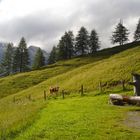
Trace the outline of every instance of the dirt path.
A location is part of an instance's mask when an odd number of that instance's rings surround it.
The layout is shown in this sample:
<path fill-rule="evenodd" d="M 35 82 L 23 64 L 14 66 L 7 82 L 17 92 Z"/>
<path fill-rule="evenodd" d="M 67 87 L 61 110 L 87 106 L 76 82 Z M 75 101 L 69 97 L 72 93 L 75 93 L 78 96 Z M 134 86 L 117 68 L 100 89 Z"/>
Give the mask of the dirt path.
<path fill-rule="evenodd" d="M 125 125 L 131 128 L 138 129 L 140 130 L 140 111 L 130 111 L 127 113 L 127 117 L 125 121 L 124 120 Z"/>

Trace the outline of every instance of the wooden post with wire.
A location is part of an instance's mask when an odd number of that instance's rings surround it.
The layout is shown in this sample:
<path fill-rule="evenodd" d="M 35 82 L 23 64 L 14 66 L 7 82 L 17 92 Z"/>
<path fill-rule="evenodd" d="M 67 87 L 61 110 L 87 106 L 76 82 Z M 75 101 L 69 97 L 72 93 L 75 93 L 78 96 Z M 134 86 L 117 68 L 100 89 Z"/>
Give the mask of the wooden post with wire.
<path fill-rule="evenodd" d="M 63 89 L 62 91 L 62 96 L 63 100 L 65 98 L 65 94 Z"/>
<path fill-rule="evenodd" d="M 47 95 L 45 89 L 44 91 L 44 98 L 45 102 L 47 99 Z"/>
<path fill-rule="evenodd" d="M 125 80 L 121 80 L 122 88 L 122 89 L 124 92 L 126 88 L 125 87 Z"/>
<path fill-rule="evenodd" d="M 31 95 L 30 93 L 28 97 L 29 101 L 31 101 Z"/>
<path fill-rule="evenodd" d="M 85 95 L 84 94 L 84 87 L 85 86 L 81 85 L 81 96 Z"/>
<path fill-rule="evenodd" d="M 100 80 L 99 85 L 99 90 L 101 94 L 103 91 L 102 86 L 102 82 Z"/>

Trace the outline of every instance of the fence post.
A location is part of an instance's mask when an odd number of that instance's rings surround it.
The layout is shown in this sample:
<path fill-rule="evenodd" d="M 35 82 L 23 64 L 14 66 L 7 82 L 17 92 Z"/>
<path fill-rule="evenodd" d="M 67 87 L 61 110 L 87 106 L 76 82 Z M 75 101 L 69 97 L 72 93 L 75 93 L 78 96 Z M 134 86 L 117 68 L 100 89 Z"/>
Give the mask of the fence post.
<path fill-rule="evenodd" d="M 15 95 L 13 98 L 13 101 L 15 104 L 16 100 Z"/>
<path fill-rule="evenodd" d="M 46 100 L 47 99 L 46 92 L 44 89 L 44 100 Z"/>
<path fill-rule="evenodd" d="M 62 97 L 64 100 L 65 96 L 64 94 L 65 94 L 63 89 L 62 92 Z"/>
<path fill-rule="evenodd" d="M 84 94 L 84 88 L 82 84 L 81 86 L 81 96 L 85 95 Z"/>
<path fill-rule="evenodd" d="M 122 87 L 123 92 L 126 88 L 125 87 L 125 80 L 121 80 L 122 86 Z"/>
<path fill-rule="evenodd" d="M 99 85 L 99 90 L 102 94 L 103 89 L 102 91 L 102 84 L 100 80 Z"/>
<path fill-rule="evenodd" d="M 28 98 L 31 102 L 31 94 L 29 94 Z"/>

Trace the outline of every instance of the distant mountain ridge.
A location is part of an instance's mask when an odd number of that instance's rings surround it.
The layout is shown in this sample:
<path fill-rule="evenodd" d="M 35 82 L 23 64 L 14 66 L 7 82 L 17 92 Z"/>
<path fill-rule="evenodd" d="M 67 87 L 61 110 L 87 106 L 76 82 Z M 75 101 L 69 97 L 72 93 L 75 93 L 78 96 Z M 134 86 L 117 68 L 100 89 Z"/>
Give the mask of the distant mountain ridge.
<path fill-rule="evenodd" d="M 33 63 L 34 59 L 36 53 L 39 48 L 40 47 L 34 46 L 29 46 L 28 49 L 29 56 L 30 62 L 30 67 Z M 0 63 L 1 63 L 3 56 L 6 50 L 7 46 L 8 43 L 4 43 L 0 42 Z M 45 62 L 47 65 L 48 61 L 49 53 L 47 53 L 44 49 L 43 52 L 45 58 Z"/>

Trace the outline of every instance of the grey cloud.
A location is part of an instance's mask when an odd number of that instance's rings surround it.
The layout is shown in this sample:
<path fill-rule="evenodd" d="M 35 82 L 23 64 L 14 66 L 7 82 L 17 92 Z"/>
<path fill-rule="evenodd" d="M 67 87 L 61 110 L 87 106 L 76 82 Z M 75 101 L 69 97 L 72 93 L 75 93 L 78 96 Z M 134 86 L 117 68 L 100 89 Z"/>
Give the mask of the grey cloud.
<path fill-rule="evenodd" d="M 42 46 L 46 47 L 47 50 L 49 50 L 58 39 L 62 34 L 72 26 L 73 22 L 76 18 L 76 14 L 71 16 L 68 18 L 56 17 L 50 13 L 49 14 L 45 14 L 45 12 L 41 12 L 39 13 L 35 13 L 31 15 L 29 15 L 25 17 L 20 18 L 11 20 L 6 23 L 2 24 L 0 24 L 0 37 L 5 38 L 8 40 L 10 40 L 16 42 L 23 36 L 27 39 L 28 42 L 41 42 Z"/>
<path fill-rule="evenodd" d="M 70 29 L 75 30 L 75 27 L 80 28 L 80 26 L 84 25 L 85 26 L 90 30 L 94 28 L 96 29 L 100 36 L 100 39 L 104 48 L 110 46 L 110 41 L 109 39 L 113 28 L 119 21 L 120 18 L 125 20 L 124 21 L 125 25 L 127 25 L 127 22 L 132 20 L 132 23 L 133 23 L 130 28 L 130 31 L 132 31 L 132 25 L 133 25 L 137 24 L 133 21 L 134 18 L 139 18 L 140 8 L 139 9 L 140 1 L 138 0 L 93 0 L 86 0 L 88 1 L 82 0 L 76 0 L 77 8 L 75 9 L 70 9 L 74 12 L 68 17 L 64 16 L 57 17 L 53 15 L 50 11 L 43 11 L 38 13 L 34 13 L 25 17 L 20 18 L 12 20 L 2 24 L 1 22 L 0 27 L 0 37 L 5 39 L 8 40 L 16 42 L 19 41 L 20 37 L 23 36 L 28 39 L 26 40 L 31 43 L 34 42 L 40 42 L 48 51 L 52 46 L 53 44 L 57 43 L 57 42 L 61 36 L 65 31 Z"/>
<path fill-rule="evenodd" d="M 133 24 L 133 25 L 137 24 L 133 21 L 136 17 L 138 21 L 140 11 L 139 4 L 140 6 L 140 1 L 138 0 L 107 0 L 109 1 L 103 0 L 98 0 L 98 2 L 96 2 L 90 1 L 86 8 L 86 12 L 89 17 L 90 20 L 89 24 L 90 28 L 97 28 L 101 36 L 102 42 L 103 47 L 108 47 L 109 44 L 110 46 L 110 39 L 109 41 L 112 31 L 112 30 L 117 23 L 118 23 L 121 18 L 128 29 L 129 27 L 130 32 L 135 32 L 133 31 L 134 27 L 132 29 L 132 25 L 131 27 L 127 26 L 130 19 Z M 130 37 L 132 38 L 132 33 L 131 33 Z"/>

